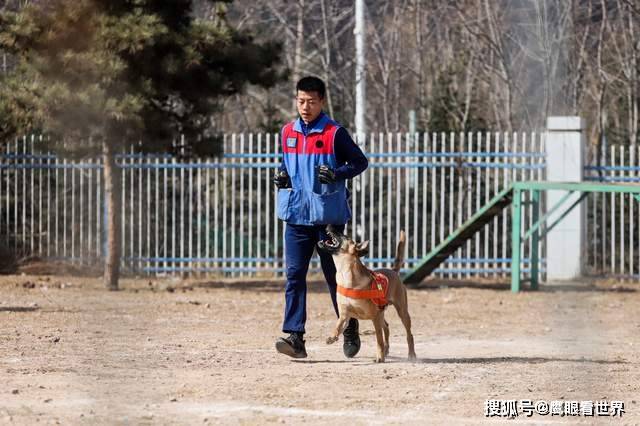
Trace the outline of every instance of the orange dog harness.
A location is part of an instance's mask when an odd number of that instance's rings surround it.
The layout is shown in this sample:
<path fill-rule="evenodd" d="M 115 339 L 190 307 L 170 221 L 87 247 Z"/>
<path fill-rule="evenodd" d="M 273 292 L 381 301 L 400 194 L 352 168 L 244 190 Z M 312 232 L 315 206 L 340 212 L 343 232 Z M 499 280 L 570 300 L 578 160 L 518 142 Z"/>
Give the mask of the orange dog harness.
<path fill-rule="evenodd" d="M 387 299 L 388 285 L 388 277 L 381 273 L 371 271 L 373 279 L 371 283 L 371 289 L 358 289 L 348 288 L 338 285 L 337 284 L 337 292 L 349 298 L 358 299 L 369 299 L 381 309 L 385 308 L 389 303 Z"/>

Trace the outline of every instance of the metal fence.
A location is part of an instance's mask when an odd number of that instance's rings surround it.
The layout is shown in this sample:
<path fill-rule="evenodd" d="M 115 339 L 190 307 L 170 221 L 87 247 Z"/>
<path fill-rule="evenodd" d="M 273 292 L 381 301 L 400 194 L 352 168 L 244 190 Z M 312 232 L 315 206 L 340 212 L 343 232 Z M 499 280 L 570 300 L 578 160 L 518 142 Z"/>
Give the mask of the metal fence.
<path fill-rule="evenodd" d="M 640 223 L 638 202 L 629 194 L 591 194 L 586 201 L 587 222 L 586 231 L 585 265 L 588 273 L 599 275 L 603 274 L 636 279 L 640 277 Z M 640 183 L 640 152 L 637 146 L 625 146 L 618 145 L 607 148 L 585 168 L 586 180 L 613 183 L 623 183 L 636 184 Z"/>
<path fill-rule="evenodd" d="M 269 134 L 226 135 L 224 153 L 220 158 L 183 161 L 164 155 L 121 154 L 116 158 L 121 171 L 122 199 L 122 265 L 125 270 L 136 273 L 182 273 L 240 275 L 283 274 L 283 223 L 276 218 L 276 193 L 271 182 L 274 170 L 280 163 L 278 136 Z M 372 134 L 360 144 L 370 160 L 369 170 L 349 183 L 353 218 L 346 231 L 358 240 L 371 239 L 369 265 L 377 267 L 391 265 L 399 230 L 404 229 L 408 236 L 406 267 L 411 267 L 497 193 L 514 180 L 536 180 L 544 178 L 544 134 L 528 133 L 427 133 L 423 134 Z M 0 236 L 16 253 L 67 260 L 81 265 L 99 263 L 104 251 L 104 234 L 102 165 L 100 159 L 69 160 L 46 151 L 39 136 L 14 141 L 3 147 L 0 169 Z M 510 215 L 505 210 L 436 271 L 437 275 L 451 278 L 506 276 L 510 266 Z M 531 214 L 527 210 L 523 225 L 531 223 Z M 529 252 L 524 248 L 525 271 Z M 311 267 L 319 267 L 315 258 Z"/>

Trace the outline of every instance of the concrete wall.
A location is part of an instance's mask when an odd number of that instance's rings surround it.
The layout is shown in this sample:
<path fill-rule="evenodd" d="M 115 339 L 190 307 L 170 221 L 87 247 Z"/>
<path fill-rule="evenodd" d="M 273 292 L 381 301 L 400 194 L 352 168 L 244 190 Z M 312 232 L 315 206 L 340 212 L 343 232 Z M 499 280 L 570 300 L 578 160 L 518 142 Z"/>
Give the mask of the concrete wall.
<path fill-rule="evenodd" d="M 579 182 L 583 181 L 585 137 L 586 126 L 584 120 L 579 117 L 548 117 L 546 145 L 547 180 L 558 182 Z M 582 275 L 582 258 L 584 230 L 584 203 L 581 203 L 548 233 L 546 238 L 547 250 L 546 263 L 547 281 L 570 280 L 578 278 Z M 547 210 L 551 209 L 557 202 L 565 196 L 566 191 L 547 191 L 546 206 Z M 548 219 L 547 224 L 553 223 L 565 209 L 562 208 Z M 581 194 L 574 194 L 563 205 L 568 208 Z"/>

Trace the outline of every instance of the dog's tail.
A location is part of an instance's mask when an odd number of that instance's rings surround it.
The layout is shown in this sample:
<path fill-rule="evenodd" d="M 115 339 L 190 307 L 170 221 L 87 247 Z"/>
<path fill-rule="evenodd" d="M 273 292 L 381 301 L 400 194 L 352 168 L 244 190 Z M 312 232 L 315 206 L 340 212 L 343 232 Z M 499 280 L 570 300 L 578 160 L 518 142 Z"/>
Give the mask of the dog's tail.
<path fill-rule="evenodd" d="M 392 269 L 397 272 L 399 272 L 404 262 L 404 251 L 405 247 L 406 237 L 404 230 L 401 230 L 397 248 L 395 261 Z"/>

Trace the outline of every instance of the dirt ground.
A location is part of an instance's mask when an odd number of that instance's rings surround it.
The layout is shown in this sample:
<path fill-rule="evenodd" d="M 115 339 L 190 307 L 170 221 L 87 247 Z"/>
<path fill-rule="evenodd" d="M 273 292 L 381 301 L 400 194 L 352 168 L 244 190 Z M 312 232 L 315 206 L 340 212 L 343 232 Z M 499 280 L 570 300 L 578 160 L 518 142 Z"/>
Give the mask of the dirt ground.
<path fill-rule="evenodd" d="M 335 322 L 328 295 L 321 283 L 310 285 L 306 342 L 309 358 L 295 361 L 274 352 L 274 341 L 279 335 L 284 301 L 281 282 L 216 282 L 205 280 L 148 279 L 122 280 L 122 292 L 106 292 L 97 279 L 38 275 L 0 276 L 0 424 L 274 424 L 483 424 L 507 422 L 505 418 L 485 417 L 485 400 L 623 401 L 626 409 L 622 417 L 564 417 L 520 414 L 514 421 L 524 424 L 590 423 L 640 424 L 640 362 L 637 354 L 640 343 L 640 286 L 635 283 L 589 283 L 542 287 L 542 291 L 513 294 L 502 284 L 463 282 L 429 282 L 422 288 L 408 291 L 418 362 L 408 362 L 404 330 L 393 308 L 386 312 L 392 334 L 390 355 L 385 364 L 374 364 L 375 339 L 370 322 L 362 323 L 362 350 L 354 360 L 343 357 L 341 341 L 329 347 L 324 342 Z"/>

